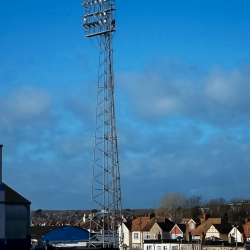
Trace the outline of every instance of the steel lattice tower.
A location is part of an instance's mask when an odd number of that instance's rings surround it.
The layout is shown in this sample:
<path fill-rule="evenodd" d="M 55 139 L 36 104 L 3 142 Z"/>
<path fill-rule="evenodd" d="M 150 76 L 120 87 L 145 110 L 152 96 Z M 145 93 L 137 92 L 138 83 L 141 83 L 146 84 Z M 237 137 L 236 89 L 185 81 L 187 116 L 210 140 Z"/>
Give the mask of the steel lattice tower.
<path fill-rule="evenodd" d="M 121 200 L 121 194 L 120 175 L 118 153 L 117 137 L 115 111 L 114 91 L 113 48 L 113 37 L 116 30 L 115 14 L 116 10 L 115 5 L 115 0 L 86 0 L 81 4 L 84 8 L 83 25 L 86 37 L 91 39 L 94 43 L 98 45 L 99 53 L 98 85 L 97 90 L 96 121 L 94 149 L 91 207 L 90 226 L 91 232 L 95 233 L 95 238 L 90 237 L 89 246 L 98 247 L 119 247 L 119 242 L 117 228 L 122 223 L 121 212 L 122 207 Z"/>

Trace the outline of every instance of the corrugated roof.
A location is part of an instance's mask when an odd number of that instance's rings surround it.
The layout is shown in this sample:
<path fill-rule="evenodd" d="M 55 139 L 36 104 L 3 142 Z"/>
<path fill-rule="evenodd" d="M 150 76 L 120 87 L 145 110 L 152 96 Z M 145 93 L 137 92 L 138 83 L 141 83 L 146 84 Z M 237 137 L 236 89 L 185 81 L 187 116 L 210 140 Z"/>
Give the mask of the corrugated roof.
<path fill-rule="evenodd" d="M 5 188 L 5 201 L 6 203 L 21 204 L 31 204 L 31 202 L 29 201 L 17 192 L 8 186 L 7 184 L 3 183 Z"/>

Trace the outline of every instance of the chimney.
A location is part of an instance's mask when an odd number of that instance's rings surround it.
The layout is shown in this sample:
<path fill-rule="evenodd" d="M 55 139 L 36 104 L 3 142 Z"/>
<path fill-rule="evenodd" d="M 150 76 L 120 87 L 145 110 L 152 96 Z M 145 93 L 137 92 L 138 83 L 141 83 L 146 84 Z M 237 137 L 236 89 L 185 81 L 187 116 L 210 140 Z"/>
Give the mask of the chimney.
<path fill-rule="evenodd" d="M 2 151 L 3 145 L 0 145 L 0 187 L 2 184 Z"/>
<path fill-rule="evenodd" d="M 149 220 L 150 220 L 155 217 L 155 214 L 154 213 L 150 213 L 148 214 Z"/>
<path fill-rule="evenodd" d="M 191 242 L 192 242 L 192 236 L 190 231 L 189 233 L 189 237 L 188 241 Z"/>

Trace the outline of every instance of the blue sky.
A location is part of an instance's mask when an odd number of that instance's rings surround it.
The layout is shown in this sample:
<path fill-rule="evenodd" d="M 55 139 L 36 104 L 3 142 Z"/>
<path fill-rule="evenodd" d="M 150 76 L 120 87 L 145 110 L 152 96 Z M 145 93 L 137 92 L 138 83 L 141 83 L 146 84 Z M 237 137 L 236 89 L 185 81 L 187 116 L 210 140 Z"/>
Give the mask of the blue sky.
<path fill-rule="evenodd" d="M 164 192 L 181 192 L 188 196 L 201 195 L 206 199 L 223 197 L 227 199 L 236 197 L 249 199 L 250 131 L 250 33 L 250 1 L 204 1 L 173 1 L 159 0 L 156 4 L 149 0 L 127 1 L 117 0 L 117 32 L 114 39 L 114 50 L 117 124 L 123 203 L 123 208 L 152 208 L 158 205 Z M 90 209 L 90 200 L 95 113 L 98 52 L 84 36 L 84 32 L 81 26 L 83 11 L 80 0 L 70 1 L 63 0 L 37 1 L 26 0 L 22 1 L 13 0 L 1 2 L 0 15 L 0 50 L 1 54 L 0 67 L 0 143 L 4 144 L 3 175 L 4 181 L 32 202 L 32 209 Z"/>

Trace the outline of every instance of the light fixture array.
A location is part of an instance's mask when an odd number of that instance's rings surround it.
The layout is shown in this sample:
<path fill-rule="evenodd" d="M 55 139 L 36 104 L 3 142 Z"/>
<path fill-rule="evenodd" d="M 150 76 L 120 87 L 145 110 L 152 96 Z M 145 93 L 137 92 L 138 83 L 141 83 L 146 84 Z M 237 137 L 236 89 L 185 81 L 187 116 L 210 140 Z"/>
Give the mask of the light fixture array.
<path fill-rule="evenodd" d="M 88 1 L 85 1 L 82 5 L 84 8 L 85 12 L 83 18 L 83 23 L 82 25 L 85 30 L 85 33 L 86 37 L 91 37 L 101 35 L 110 32 L 115 32 L 115 19 L 114 15 L 115 9 L 114 7 L 115 5 L 114 1 L 110 0 L 92 0 Z"/>

